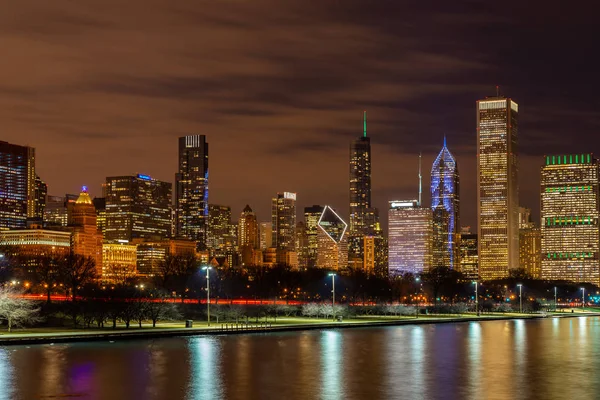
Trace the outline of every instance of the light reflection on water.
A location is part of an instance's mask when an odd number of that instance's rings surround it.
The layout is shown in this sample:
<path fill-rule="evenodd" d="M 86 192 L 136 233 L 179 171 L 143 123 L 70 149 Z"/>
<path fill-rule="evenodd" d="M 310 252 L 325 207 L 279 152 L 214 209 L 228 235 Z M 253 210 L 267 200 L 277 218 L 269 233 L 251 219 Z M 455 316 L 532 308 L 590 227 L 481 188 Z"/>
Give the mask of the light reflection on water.
<path fill-rule="evenodd" d="M 0 348 L 0 400 L 63 397 L 98 399 L 281 399 L 285 400 L 324 399 L 421 399 L 591 399 L 600 398 L 600 378 L 597 373 L 600 367 L 600 317 L 585 318 L 473 322 L 469 323 L 223 336 L 213 336 L 142 341 Z"/>

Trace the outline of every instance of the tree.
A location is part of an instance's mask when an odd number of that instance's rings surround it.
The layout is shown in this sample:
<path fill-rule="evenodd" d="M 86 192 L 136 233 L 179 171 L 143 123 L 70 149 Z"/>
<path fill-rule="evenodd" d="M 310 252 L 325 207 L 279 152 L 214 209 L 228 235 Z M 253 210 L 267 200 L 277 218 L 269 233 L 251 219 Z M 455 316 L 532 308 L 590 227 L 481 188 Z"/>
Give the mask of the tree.
<path fill-rule="evenodd" d="M 174 292 L 181 296 L 181 300 L 183 301 L 188 290 L 188 285 L 191 278 L 198 270 L 197 260 L 193 254 L 177 255 L 167 254 L 163 260 L 159 263 L 158 272 L 155 277 L 156 285 L 170 293 Z"/>
<path fill-rule="evenodd" d="M 75 301 L 77 293 L 80 287 L 95 280 L 97 276 L 95 262 L 93 258 L 70 252 L 68 255 L 60 259 L 58 264 L 60 277 L 64 283 L 71 292 L 72 300 Z"/>
<path fill-rule="evenodd" d="M 60 260 L 58 258 L 50 256 L 42 256 L 35 259 L 36 262 L 33 270 L 34 278 L 36 283 L 42 285 L 45 289 L 48 305 L 51 301 L 51 294 L 59 279 L 59 264 Z"/>
<path fill-rule="evenodd" d="M 0 318 L 7 321 L 8 328 L 8 332 L 11 332 L 12 328 L 29 324 L 38 321 L 39 307 L 32 301 L 18 297 L 23 293 L 7 286 L 0 286 Z"/>
<path fill-rule="evenodd" d="M 451 296 L 458 293 L 459 286 L 459 282 L 462 278 L 462 274 L 459 272 L 444 266 L 437 266 L 422 274 L 422 278 L 424 282 L 428 283 L 432 290 L 433 299 L 436 304 L 440 295 L 446 294 Z"/>

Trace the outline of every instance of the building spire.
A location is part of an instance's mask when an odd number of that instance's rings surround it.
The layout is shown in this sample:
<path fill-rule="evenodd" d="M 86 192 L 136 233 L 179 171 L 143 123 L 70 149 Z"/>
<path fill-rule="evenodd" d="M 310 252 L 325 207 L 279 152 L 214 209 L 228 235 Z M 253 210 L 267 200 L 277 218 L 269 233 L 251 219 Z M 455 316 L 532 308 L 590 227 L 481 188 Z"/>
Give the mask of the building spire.
<path fill-rule="evenodd" d="M 443 147 L 445 148 L 447 147 L 446 140 L 446 134 L 444 134 L 443 139 Z"/>
<path fill-rule="evenodd" d="M 363 137 L 367 138 L 367 124 L 366 109 L 363 113 Z"/>
<path fill-rule="evenodd" d="M 421 162 L 422 156 L 420 152 L 419 155 L 419 170 L 418 174 L 419 182 L 418 206 L 420 207 L 421 206 L 422 194 L 422 181 L 421 166 Z"/>

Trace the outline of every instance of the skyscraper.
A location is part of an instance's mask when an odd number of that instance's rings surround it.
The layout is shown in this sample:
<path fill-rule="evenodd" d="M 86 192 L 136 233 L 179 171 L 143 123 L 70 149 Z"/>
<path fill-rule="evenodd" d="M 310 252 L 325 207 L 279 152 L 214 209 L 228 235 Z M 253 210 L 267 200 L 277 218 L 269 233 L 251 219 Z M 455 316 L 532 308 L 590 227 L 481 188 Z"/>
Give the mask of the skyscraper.
<path fill-rule="evenodd" d="M 259 226 L 260 238 L 260 247 L 263 252 L 267 250 L 268 248 L 272 247 L 272 238 L 273 230 L 272 222 L 261 222 Z"/>
<path fill-rule="evenodd" d="M 347 259 L 348 255 L 347 240 L 347 230 L 348 226 L 334 210 L 330 206 L 325 206 L 318 222 L 318 230 L 317 237 L 318 241 L 317 262 L 317 266 L 328 270 L 337 271 L 343 270 L 347 268 Z"/>
<path fill-rule="evenodd" d="M 169 237 L 171 230 L 171 204 L 172 184 L 168 182 L 158 181 L 147 175 L 138 174 L 130 176 L 108 177 L 106 181 L 107 185 L 106 208 L 106 217 L 105 240 L 109 241 L 122 240 L 131 241 L 136 238 L 145 238 L 152 239 Z"/>
<path fill-rule="evenodd" d="M 549 280 L 567 280 L 577 282 L 589 282 L 596 285 L 600 284 L 599 243 L 600 239 L 599 220 L 599 162 L 589 153 L 545 156 L 545 164 L 541 169 L 541 250 L 542 254 L 541 267 L 541 278 Z"/>
<path fill-rule="evenodd" d="M 35 183 L 34 200 L 34 213 L 33 218 L 39 221 L 43 221 L 47 198 L 47 187 L 46 182 L 42 181 L 40 177 L 36 175 Z"/>
<path fill-rule="evenodd" d="M 223 251 L 227 242 L 228 236 L 230 236 L 231 224 L 231 207 L 222 205 L 209 204 L 208 218 L 207 223 L 207 247 L 210 251 L 212 255 L 219 254 L 224 254 Z"/>
<path fill-rule="evenodd" d="M 474 280 L 478 279 L 478 245 L 477 234 L 471 232 L 470 227 L 464 227 L 461 229 L 460 246 L 460 252 L 459 271 L 463 274 L 465 278 Z"/>
<path fill-rule="evenodd" d="M 322 213 L 323 213 L 324 207 L 319 205 L 312 205 L 314 206 L 304 208 L 305 232 L 307 244 L 306 257 L 306 267 L 311 268 L 315 267 L 317 263 L 318 239 L 317 240 L 318 228 L 318 223 Z"/>
<path fill-rule="evenodd" d="M 477 173 L 478 219 L 479 273 L 481 280 L 487 280 L 506 277 L 510 269 L 518 268 L 519 263 L 518 222 L 518 105 L 512 99 L 503 97 L 493 97 L 477 101 Z"/>
<path fill-rule="evenodd" d="M 447 147 L 445 137 L 442 149 L 432 165 L 431 176 L 431 206 L 433 213 L 433 266 L 445 266 L 451 268 L 455 268 L 459 262 L 460 220 L 459 186 L 459 176 L 457 163 Z"/>
<path fill-rule="evenodd" d="M 273 236 L 273 245 L 277 250 L 277 261 L 280 263 L 287 263 L 291 259 L 296 258 L 297 265 L 296 242 L 295 234 L 296 232 L 296 193 L 287 192 L 277 193 L 277 197 L 272 199 L 272 214 Z"/>
<path fill-rule="evenodd" d="M 44 226 L 67 226 L 69 220 L 72 208 L 79 196 L 74 194 L 66 194 L 64 197 L 48 195 L 46 205 L 44 212 Z"/>
<path fill-rule="evenodd" d="M 101 276 L 103 272 L 102 263 L 103 252 L 102 247 L 103 240 L 101 231 L 98 230 L 97 221 L 96 210 L 90 197 L 87 191 L 87 187 L 83 186 L 82 190 L 72 209 L 68 224 L 73 230 L 72 249 L 74 253 L 90 258 L 94 260 L 96 269 L 98 276 Z"/>
<path fill-rule="evenodd" d="M 432 267 L 432 210 L 428 208 L 421 208 L 417 200 L 410 200 L 406 201 L 390 201 L 388 228 L 388 252 L 389 276 L 395 276 L 407 272 L 419 274 L 428 270 Z"/>
<path fill-rule="evenodd" d="M 259 241 L 260 243 L 258 224 L 256 215 L 248 204 L 241 213 L 238 225 L 238 250 L 241 256 L 242 265 L 247 266 L 251 265 L 256 266 L 261 263 L 258 254 L 263 255 L 259 248 Z"/>
<path fill-rule="evenodd" d="M 193 135 L 179 138 L 179 170 L 176 176 L 176 236 L 198 241 L 198 250 L 206 250 L 206 229 L 208 214 L 208 144 L 204 135 Z"/>
<path fill-rule="evenodd" d="M 6 229 L 25 228 L 27 218 L 34 218 L 36 215 L 36 184 L 35 161 L 35 149 L 31 147 L 12 144 L 0 140 L 0 229 Z"/>
<path fill-rule="evenodd" d="M 349 232 L 350 258 L 362 259 L 362 254 L 363 240 L 364 236 L 372 234 L 374 225 L 377 221 L 374 220 L 377 213 L 371 207 L 371 152 L 370 139 L 367 134 L 366 110 L 363 114 L 363 134 L 350 144 L 349 198 L 350 208 L 350 223 Z"/>

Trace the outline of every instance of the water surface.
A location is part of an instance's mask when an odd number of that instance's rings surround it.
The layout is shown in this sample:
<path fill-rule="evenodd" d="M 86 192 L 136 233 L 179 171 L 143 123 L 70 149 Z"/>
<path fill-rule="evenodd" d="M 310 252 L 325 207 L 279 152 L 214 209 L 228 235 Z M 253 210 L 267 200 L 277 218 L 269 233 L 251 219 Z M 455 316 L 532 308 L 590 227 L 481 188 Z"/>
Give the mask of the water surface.
<path fill-rule="evenodd" d="M 349 399 L 599 399 L 600 393 L 600 317 L 559 319 L 496 321 L 450 324 L 333 330 L 163 339 L 139 341 L 0 347 L 0 399 L 80 398 L 87 399 Z"/>

